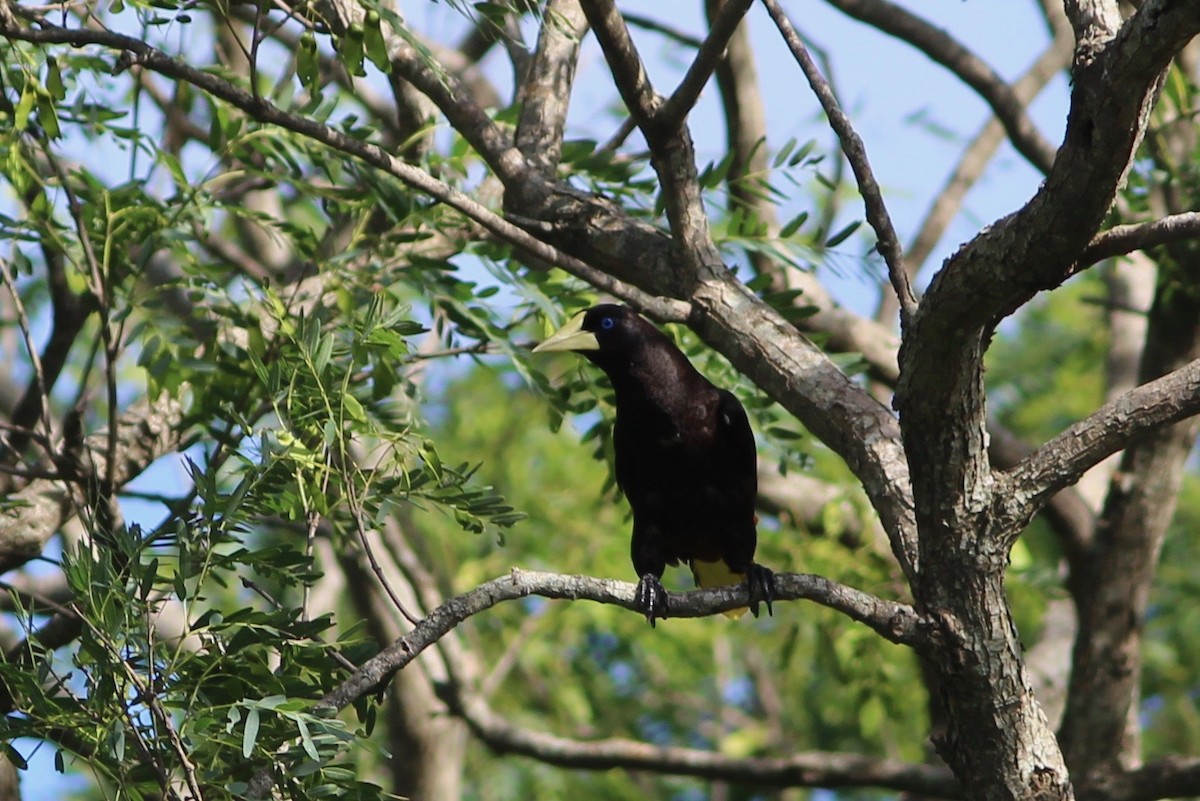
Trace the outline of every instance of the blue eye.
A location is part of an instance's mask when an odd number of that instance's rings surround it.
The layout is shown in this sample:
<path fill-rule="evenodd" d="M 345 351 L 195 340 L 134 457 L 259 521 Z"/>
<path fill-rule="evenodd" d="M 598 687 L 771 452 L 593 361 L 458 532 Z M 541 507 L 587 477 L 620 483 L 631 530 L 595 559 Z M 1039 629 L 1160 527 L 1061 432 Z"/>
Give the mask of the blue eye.
<path fill-rule="evenodd" d="M 600 322 L 600 327 L 604 330 L 611 330 L 615 325 L 615 320 L 610 317 L 603 317 Z"/>

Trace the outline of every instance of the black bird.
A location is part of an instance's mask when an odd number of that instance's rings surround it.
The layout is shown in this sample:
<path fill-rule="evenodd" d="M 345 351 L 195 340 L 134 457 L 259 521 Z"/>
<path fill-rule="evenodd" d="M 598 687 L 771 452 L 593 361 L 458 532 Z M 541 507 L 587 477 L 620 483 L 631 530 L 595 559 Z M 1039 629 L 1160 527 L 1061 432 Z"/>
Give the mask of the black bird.
<path fill-rule="evenodd" d="M 614 436 L 616 478 L 633 511 L 632 560 L 639 577 L 637 603 L 651 624 L 667 613 L 667 595 L 660 581 L 666 566 L 687 562 L 699 587 L 727 586 L 747 581 L 753 613 L 757 616 L 759 601 L 765 602 L 769 615 L 774 594 L 773 573 L 753 561 L 756 545 L 756 448 L 745 410 L 733 394 L 716 387 L 702 376 L 667 336 L 626 306 L 606 304 L 579 313 L 533 351 L 579 351 L 608 375 L 617 396 Z M 738 616 L 744 609 L 726 613 Z"/>

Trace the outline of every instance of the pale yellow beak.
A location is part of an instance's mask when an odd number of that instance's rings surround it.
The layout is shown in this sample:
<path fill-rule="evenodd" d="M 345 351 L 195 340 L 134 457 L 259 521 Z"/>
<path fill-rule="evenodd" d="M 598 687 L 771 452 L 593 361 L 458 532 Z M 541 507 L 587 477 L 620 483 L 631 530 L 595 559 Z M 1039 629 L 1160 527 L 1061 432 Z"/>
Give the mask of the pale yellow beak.
<path fill-rule="evenodd" d="M 594 333 L 583 330 L 583 323 L 586 312 L 579 312 L 548 338 L 534 348 L 532 352 L 571 351 L 593 351 L 600 350 L 600 345 Z"/>

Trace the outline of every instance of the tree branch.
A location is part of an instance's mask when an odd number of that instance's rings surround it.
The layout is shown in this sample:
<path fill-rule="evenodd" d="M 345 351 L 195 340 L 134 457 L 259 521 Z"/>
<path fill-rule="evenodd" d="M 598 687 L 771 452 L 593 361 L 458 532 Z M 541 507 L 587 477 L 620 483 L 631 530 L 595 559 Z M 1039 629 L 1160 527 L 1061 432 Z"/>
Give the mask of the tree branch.
<path fill-rule="evenodd" d="M 612 0 L 583 0 L 583 7 L 604 53 L 618 90 L 646 139 L 651 151 L 651 163 L 658 177 L 673 241 L 671 267 L 677 284 L 686 290 L 704 277 L 728 272 L 712 240 L 697 177 L 694 148 L 687 126 L 682 123 L 671 128 L 658 125 L 656 121 L 664 102 L 651 85 L 630 35 Z"/>
<path fill-rule="evenodd" d="M 964 151 L 956 167 L 926 214 L 918 232 L 909 245 L 907 252 L 910 269 L 917 270 L 927 260 L 961 206 L 967 192 L 978 181 L 1005 137 L 1006 131 L 1002 123 L 994 114 Z M 1019 101 L 1026 105 L 1035 98 L 1051 79 L 1069 65 L 1074 41 L 1059 7 L 1057 13 L 1063 24 L 1058 26 L 1062 29 L 1028 71 L 1013 84 L 1012 91 Z"/>
<path fill-rule="evenodd" d="M 1154 801 L 1158 799 L 1192 797 L 1200 794 L 1200 758 L 1183 756 L 1169 756 L 1146 764 L 1140 767 L 1114 775 L 1095 788 L 1096 797 L 1108 801 Z"/>
<path fill-rule="evenodd" d="M 631 116 L 647 136 L 656 113 L 663 105 L 663 98 L 654 90 L 622 16 L 611 0 L 581 0 L 582 6 L 608 64 L 616 85 Z"/>
<path fill-rule="evenodd" d="M 1007 519 L 1021 522 L 1014 528 L 1013 538 L 1051 494 L 1076 481 L 1083 472 L 1111 454 L 1124 448 L 1141 435 L 1200 413 L 1200 358 L 1171 373 L 1128 392 L 1062 432 L 1024 459 L 1013 469 L 996 477 L 999 485 L 996 495 L 1003 505 Z"/>
<path fill-rule="evenodd" d="M 761 193 L 759 182 L 765 179 L 770 169 L 766 139 L 766 120 L 754 60 L 754 48 L 744 25 L 729 40 L 725 59 L 719 63 L 715 74 L 724 110 L 727 142 L 732 158 L 726 181 L 732 208 L 752 213 L 766 229 L 768 236 L 777 236 L 780 228 L 774 204 Z M 858 353 L 866 360 L 873 378 L 893 386 L 898 375 L 897 354 L 899 338 L 893 329 L 858 315 L 838 305 L 814 273 L 799 269 L 768 254 L 750 250 L 746 255 L 758 275 L 770 275 L 772 290 L 794 289 L 803 292 L 794 303 L 815 308 L 816 312 L 794 323 L 803 332 L 825 334 L 823 345 L 828 352 Z M 721 0 L 706 0 L 706 11 L 710 17 L 715 16 L 722 5 Z"/>
<path fill-rule="evenodd" d="M 711 21 L 709 34 L 701 45 L 693 61 L 675 91 L 655 115 L 653 124 L 666 131 L 673 131 L 681 125 L 694 106 L 702 90 L 723 58 L 728 44 L 754 0 L 725 0 Z"/>
<path fill-rule="evenodd" d="M 1078 260 L 1076 269 L 1081 270 L 1105 259 L 1165 244 L 1200 238 L 1200 211 L 1174 214 L 1145 223 L 1119 225 L 1098 233 L 1083 251 Z"/>
<path fill-rule="evenodd" d="M 621 13 L 628 26 L 629 25 L 660 34 L 673 43 L 698 50 L 703 42 L 702 38 L 696 37 L 653 18 L 643 15 L 626 11 Z"/>
<path fill-rule="evenodd" d="M 463 717 L 476 735 L 497 753 L 515 753 L 547 763 L 573 769 L 596 770 L 624 769 L 772 787 L 875 787 L 937 798 L 958 798 L 962 790 L 948 769 L 941 765 L 903 763 L 895 760 L 844 753 L 818 752 L 798 753 L 779 758 L 741 758 L 693 748 L 658 746 L 622 738 L 582 741 L 519 727 L 492 710 L 482 698 L 462 692 L 450 701 L 453 711 Z"/>
<path fill-rule="evenodd" d="M 635 600 L 636 585 L 622 581 L 514 569 L 509 575 L 496 578 L 442 604 L 428 615 L 412 630 L 362 665 L 357 672 L 321 700 L 320 704 L 340 709 L 375 691 L 391 674 L 402 668 L 463 621 L 502 602 L 534 595 L 552 599 L 585 600 L 614 605 L 640 612 Z M 922 618 L 909 606 L 878 598 L 819 576 L 804 574 L 776 574 L 776 601 L 806 599 L 825 605 L 867 625 L 890 641 L 920 648 L 925 642 Z M 748 605 L 749 598 L 746 586 L 736 586 L 669 594 L 669 618 L 703 617 Z"/>

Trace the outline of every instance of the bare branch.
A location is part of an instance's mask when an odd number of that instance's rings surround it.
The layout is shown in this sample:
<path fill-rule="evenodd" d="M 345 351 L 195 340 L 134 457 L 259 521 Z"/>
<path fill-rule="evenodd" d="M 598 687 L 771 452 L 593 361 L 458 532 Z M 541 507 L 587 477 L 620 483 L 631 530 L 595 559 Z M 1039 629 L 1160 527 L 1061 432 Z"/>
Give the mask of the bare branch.
<path fill-rule="evenodd" d="M 1157 799 L 1191 797 L 1200 794 L 1200 758 L 1183 756 L 1169 756 L 1146 764 L 1138 768 L 1117 774 L 1096 788 L 1098 797 L 1110 801 L 1157 801 Z"/>
<path fill-rule="evenodd" d="M 628 30 L 611 0 L 583 0 L 583 6 L 607 60 L 620 94 L 637 122 L 651 149 L 651 163 L 659 179 L 673 241 L 671 268 L 678 284 L 686 290 L 700 280 L 728 272 L 712 239 L 699 185 L 693 144 L 686 123 L 669 128 L 655 124 L 656 116 L 664 103 L 650 84 Z"/>
<path fill-rule="evenodd" d="M 605 56 L 617 87 L 631 115 L 647 137 L 656 112 L 661 108 L 664 101 L 653 88 L 624 21 L 614 3 L 609 0 L 582 0 L 582 5 L 589 22 Z"/>
<path fill-rule="evenodd" d="M 1083 472 L 1109 455 L 1122 449 L 1141 435 L 1200 413 L 1200 358 L 1175 371 L 1131 391 L 1103 406 L 1087 418 L 1069 427 L 1020 462 L 1014 469 L 997 477 L 1002 486 L 996 497 L 1002 500 L 1006 514 L 1011 520 L 1027 521 L 1049 495 L 1077 480 Z"/>
<path fill-rule="evenodd" d="M 543 762 L 573 769 L 596 770 L 624 769 L 772 787 L 876 787 L 928 797 L 958 798 L 962 791 L 950 771 L 941 765 L 915 764 L 855 754 L 827 752 L 806 752 L 778 758 L 745 758 L 692 748 L 658 746 L 622 738 L 582 741 L 519 727 L 492 710 L 481 697 L 461 693 L 454 711 L 463 717 L 476 735 L 498 753 L 517 753 Z"/>
<path fill-rule="evenodd" d="M 431 612 L 412 630 L 362 665 L 357 672 L 321 700 L 321 704 L 339 709 L 372 692 L 394 672 L 403 668 L 419 654 L 465 620 L 502 602 L 534 595 L 552 599 L 594 601 L 637 611 L 634 584 L 615 580 L 527 571 L 514 569 L 509 575 L 494 579 L 446 602 Z M 869 626 L 890 641 L 921 648 L 925 641 L 922 619 L 910 606 L 881 599 L 819 576 L 804 574 L 776 574 L 776 601 L 807 599 L 825 605 Z M 669 618 L 703 617 L 748 605 L 748 588 L 739 586 L 669 594 Z"/>
<path fill-rule="evenodd" d="M 906 328 L 917 306 L 903 259 L 903 252 L 869 162 L 863 142 L 842 110 L 828 83 L 822 75 L 777 0 L 762 0 L 822 106 L 852 168 L 866 208 L 866 217 L 878 237 L 877 248 L 885 261 L 890 279 L 900 304 L 902 328 Z"/>
<path fill-rule="evenodd" d="M 653 123 L 663 129 L 672 131 L 681 125 L 694 106 L 702 90 L 724 56 L 726 47 L 754 0 L 728 0 L 723 2 L 712 20 L 709 34 L 700 47 L 696 56 L 676 90 L 656 114 Z"/>
<path fill-rule="evenodd" d="M 647 16 L 626 11 L 621 14 L 628 25 L 661 34 L 668 39 L 674 42 L 696 50 L 701 46 L 703 39 L 689 34 L 660 21 Z"/>

